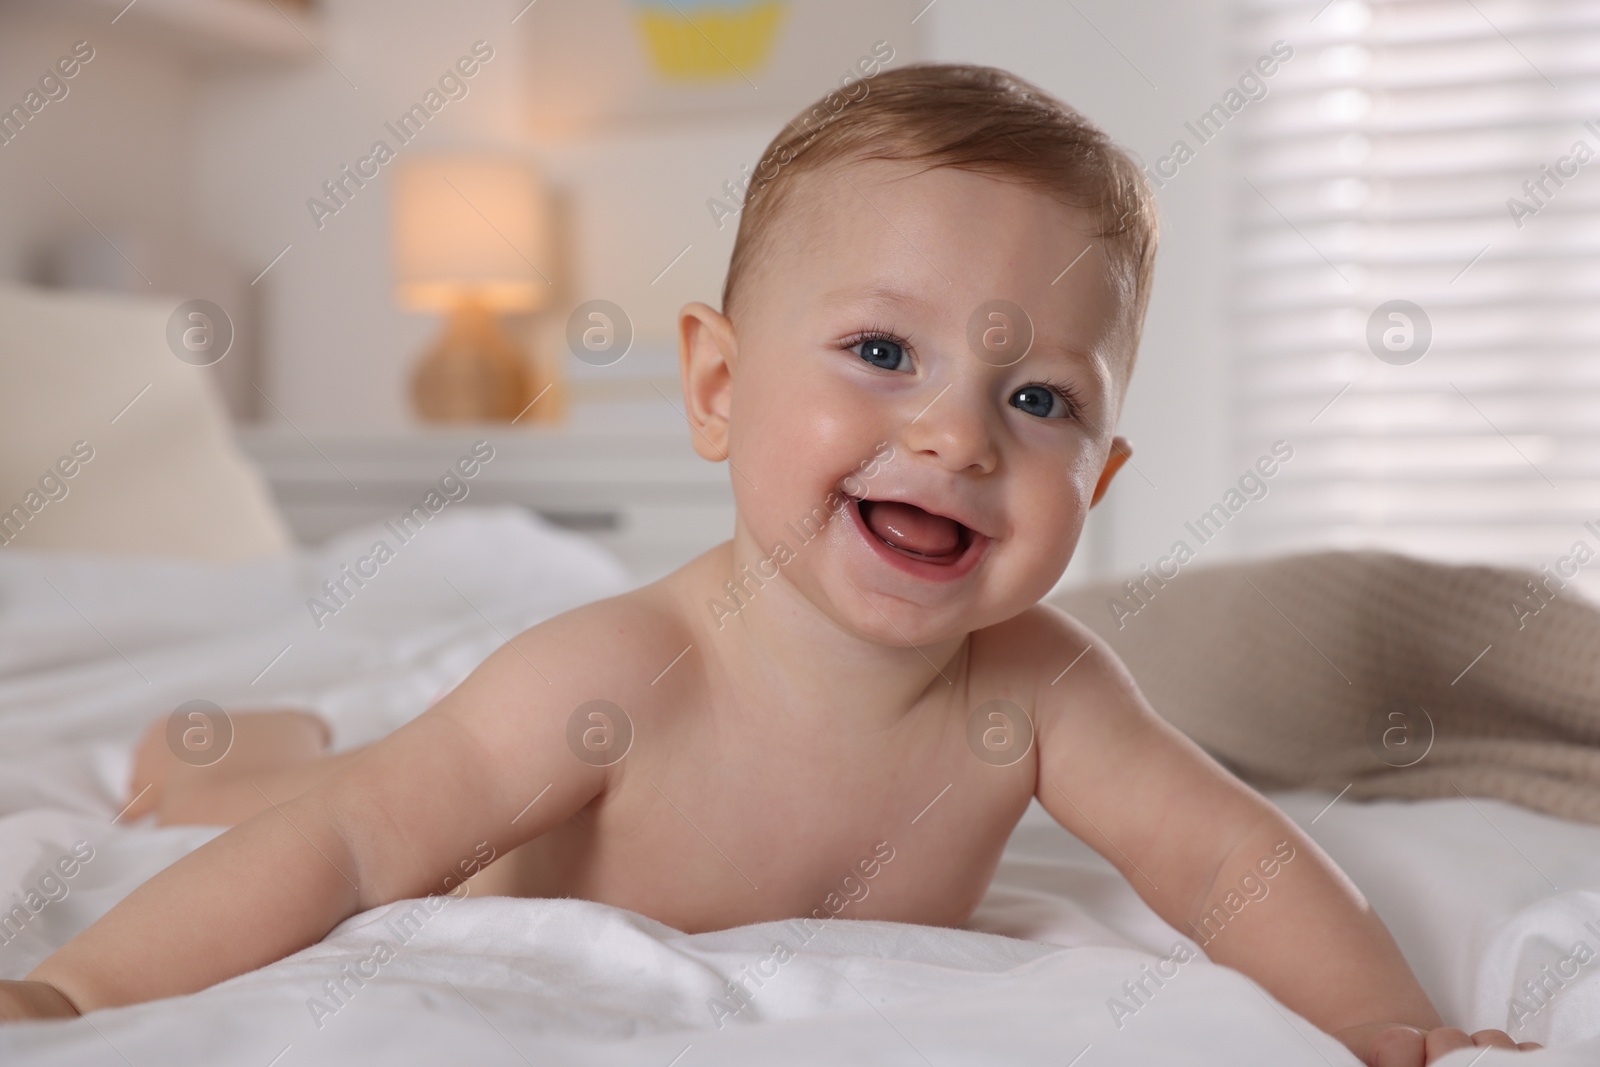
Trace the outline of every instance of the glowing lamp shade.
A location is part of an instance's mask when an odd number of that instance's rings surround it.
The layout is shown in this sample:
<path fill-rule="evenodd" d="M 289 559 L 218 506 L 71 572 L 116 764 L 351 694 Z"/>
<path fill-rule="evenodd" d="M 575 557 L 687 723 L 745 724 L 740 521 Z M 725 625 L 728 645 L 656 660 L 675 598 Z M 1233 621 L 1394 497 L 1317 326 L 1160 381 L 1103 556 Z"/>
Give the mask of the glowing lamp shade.
<path fill-rule="evenodd" d="M 539 173 L 521 162 L 492 159 L 452 158 L 404 162 L 396 174 L 394 239 L 399 296 L 403 306 L 420 311 L 452 311 L 464 296 L 497 311 L 514 313 L 538 310 L 549 298 L 549 205 Z"/>
<path fill-rule="evenodd" d="M 498 315 L 536 312 L 549 301 L 553 289 L 548 197 L 537 172 L 522 162 L 490 158 L 453 157 L 404 161 L 394 176 L 394 251 L 398 300 L 406 309 L 449 313 L 444 332 L 419 360 L 412 381 L 412 402 L 419 416 L 430 421 L 517 421 L 526 413 L 532 421 L 559 421 L 563 416 L 562 389 L 539 406 L 533 406 L 560 377 L 559 366 L 546 364 L 544 370 L 502 329 Z"/>

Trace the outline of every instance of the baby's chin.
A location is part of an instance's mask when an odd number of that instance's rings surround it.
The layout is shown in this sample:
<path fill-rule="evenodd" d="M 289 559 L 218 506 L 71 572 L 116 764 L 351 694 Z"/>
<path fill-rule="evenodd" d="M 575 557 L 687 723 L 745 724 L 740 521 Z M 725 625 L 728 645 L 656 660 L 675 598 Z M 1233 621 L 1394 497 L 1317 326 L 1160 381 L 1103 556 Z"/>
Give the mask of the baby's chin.
<path fill-rule="evenodd" d="M 832 609 L 818 604 L 840 624 L 863 639 L 888 647 L 927 648 L 964 638 L 973 633 L 1014 619 L 1036 605 L 1052 585 L 1041 575 L 1024 590 L 1014 580 L 1001 583 L 996 575 L 981 575 L 953 597 L 936 590 L 934 596 L 916 584 L 864 583 L 859 576 L 851 578 L 842 573 L 808 574 L 810 588 L 804 591 L 809 598 L 826 598 Z"/>
<path fill-rule="evenodd" d="M 866 642 L 888 648 L 928 650 L 963 639 L 982 626 L 973 626 L 971 613 L 962 610 L 952 611 L 926 612 L 918 608 L 914 620 L 893 611 L 892 606 L 879 602 L 875 605 L 864 602 L 845 586 L 845 594 L 836 605 L 836 620 L 858 638 Z"/>
<path fill-rule="evenodd" d="M 1001 625 L 1021 615 L 1038 602 L 1017 599 L 1007 604 L 956 605 L 932 611 L 916 610 L 908 615 L 895 615 L 887 605 L 879 603 L 886 614 L 881 614 L 845 588 L 847 596 L 854 598 L 855 604 L 844 601 L 841 623 L 863 640 L 888 648 L 914 648 L 925 651 L 960 642 L 974 634 Z"/>

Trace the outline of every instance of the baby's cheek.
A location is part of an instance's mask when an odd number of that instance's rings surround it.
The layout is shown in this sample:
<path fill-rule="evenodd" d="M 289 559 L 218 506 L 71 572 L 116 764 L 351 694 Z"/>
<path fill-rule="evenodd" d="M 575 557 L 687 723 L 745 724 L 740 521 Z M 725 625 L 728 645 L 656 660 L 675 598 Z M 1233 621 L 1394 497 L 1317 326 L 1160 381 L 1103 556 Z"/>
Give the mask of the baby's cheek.
<path fill-rule="evenodd" d="M 1034 548 L 1048 558 L 1063 558 L 1069 555 L 1082 529 L 1087 511 L 1087 500 L 1078 500 L 1078 487 L 1070 482 L 1063 485 L 1058 476 L 1054 484 L 1059 488 L 1047 493 L 1027 493 L 1025 502 L 1018 507 L 1015 529 L 1024 534 Z"/>
<path fill-rule="evenodd" d="M 773 470 L 778 476 L 805 465 L 794 462 L 799 458 L 816 455 L 816 450 L 825 447 L 838 430 L 837 418 L 831 418 L 826 399 L 812 396 L 802 381 L 786 381 L 764 375 L 736 394 L 731 412 L 730 447 L 734 461 Z"/>
<path fill-rule="evenodd" d="M 1086 509 L 1079 510 L 1069 494 L 1054 500 L 1037 500 L 1013 513 L 1009 543 L 1003 546 L 1010 559 L 1020 595 L 1031 603 L 1046 595 L 1064 573 L 1076 550 L 1081 536 Z"/>

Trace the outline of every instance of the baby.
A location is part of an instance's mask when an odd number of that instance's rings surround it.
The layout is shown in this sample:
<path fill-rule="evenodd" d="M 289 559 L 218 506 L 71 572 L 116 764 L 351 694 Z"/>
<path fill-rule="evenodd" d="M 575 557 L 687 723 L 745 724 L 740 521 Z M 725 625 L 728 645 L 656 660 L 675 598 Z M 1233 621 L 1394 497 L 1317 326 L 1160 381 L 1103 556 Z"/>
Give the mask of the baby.
<path fill-rule="evenodd" d="M 135 763 L 136 815 L 237 824 L 141 886 L 20 982 L 0 983 L 0 1018 L 64 1016 L 196 991 L 302 950 L 358 911 L 454 888 L 525 897 L 579 897 L 635 911 L 690 933 L 810 915 L 857 865 L 873 889 L 850 908 L 854 918 L 959 926 L 981 902 L 1011 831 L 1032 799 L 1107 858 L 1158 915 L 1373 1065 L 1422 1065 L 1460 1047 L 1517 1047 L 1503 1032 L 1448 1029 L 1360 892 L 1303 831 L 1155 714 L 1109 646 L 1076 620 L 1040 602 L 1067 567 L 1085 520 L 1131 452 L 1113 431 L 1126 394 L 1150 289 L 1157 236 L 1153 196 L 1138 167 L 1082 116 L 1029 83 L 993 68 L 922 64 L 877 74 L 805 113 L 769 145 L 746 196 L 720 310 L 692 302 L 679 315 L 684 402 L 698 453 L 730 465 L 738 512 L 732 538 L 652 585 L 553 617 L 510 640 L 433 708 L 369 747 L 329 756 L 321 721 L 298 711 L 237 716 L 233 752 L 204 772 L 179 764 L 152 734 Z M 1275 888 L 1208 942 L 1207 919 L 1264 876 Z"/>

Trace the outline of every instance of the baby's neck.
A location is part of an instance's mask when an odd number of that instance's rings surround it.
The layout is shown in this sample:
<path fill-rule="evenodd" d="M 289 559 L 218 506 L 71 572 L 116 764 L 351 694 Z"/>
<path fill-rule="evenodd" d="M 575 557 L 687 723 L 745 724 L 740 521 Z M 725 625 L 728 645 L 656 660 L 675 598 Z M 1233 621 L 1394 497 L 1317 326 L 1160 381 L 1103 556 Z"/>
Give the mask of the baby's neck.
<path fill-rule="evenodd" d="M 897 634 L 892 645 L 862 636 L 819 607 L 798 588 L 780 565 L 762 564 L 762 553 L 742 544 L 742 532 L 671 576 L 681 603 L 701 637 L 708 665 L 715 665 L 737 692 L 760 698 L 767 714 L 789 707 L 813 726 L 874 730 L 890 726 L 935 691 L 952 691 L 963 682 L 970 634 L 962 634 L 928 646 L 910 647 Z"/>

